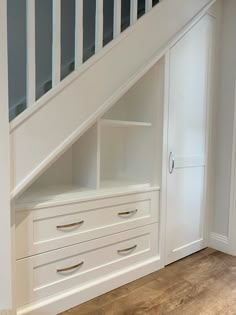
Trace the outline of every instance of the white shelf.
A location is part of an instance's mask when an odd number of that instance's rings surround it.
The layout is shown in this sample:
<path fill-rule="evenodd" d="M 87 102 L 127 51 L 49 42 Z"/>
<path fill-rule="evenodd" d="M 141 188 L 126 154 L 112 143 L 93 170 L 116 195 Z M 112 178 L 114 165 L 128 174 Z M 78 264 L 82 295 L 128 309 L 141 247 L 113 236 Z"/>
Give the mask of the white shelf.
<path fill-rule="evenodd" d="M 73 197 L 73 195 L 83 194 L 89 192 L 90 194 L 93 190 L 86 187 L 79 187 L 75 185 L 51 185 L 53 186 L 48 186 L 40 188 L 39 187 L 28 189 L 26 193 L 16 201 L 18 205 L 23 204 L 38 202 L 56 201 L 60 201 L 62 199 L 68 198 Z"/>
<path fill-rule="evenodd" d="M 109 190 L 114 188 L 114 189 L 126 187 L 129 189 L 135 188 L 133 189 L 140 188 L 146 188 L 151 187 L 151 184 L 135 180 L 125 179 L 117 179 L 115 180 L 101 180 L 100 187 L 100 189 L 104 189 Z"/>
<path fill-rule="evenodd" d="M 119 127 L 123 127 L 121 126 L 128 127 L 151 127 L 152 125 L 152 123 L 143 122 L 129 121 L 122 120 L 106 119 L 101 119 L 100 121 L 101 125 Z"/>
<path fill-rule="evenodd" d="M 68 204 L 76 202 L 81 202 L 90 200 L 94 200 L 98 198 L 103 198 L 122 195 L 127 194 L 139 193 L 139 192 L 160 190 L 160 187 L 156 185 L 154 186 L 150 185 L 150 183 L 142 183 L 137 181 L 129 180 L 102 180 L 100 189 L 91 189 L 84 187 L 58 185 L 40 189 L 29 189 L 26 194 L 18 199 L 15 205 L 15 209 L 18 211 L 23 211 L 29 209 L 45 208 L 58 205 Z"/>

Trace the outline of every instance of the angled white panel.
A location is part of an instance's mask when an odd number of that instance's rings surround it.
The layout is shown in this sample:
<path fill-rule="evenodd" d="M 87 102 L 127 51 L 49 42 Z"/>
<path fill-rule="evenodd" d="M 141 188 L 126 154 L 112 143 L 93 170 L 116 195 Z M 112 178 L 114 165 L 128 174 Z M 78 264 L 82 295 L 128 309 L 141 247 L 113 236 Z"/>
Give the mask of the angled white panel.
<path fill-rule="evenodd" d="M 104 113 L 113 101 L 135 81 L 155 61 L 159 54 L 163 53 L 176 35 L 201 9 L 213 2 L 208 0 L 181 0 L 177 1 L 165 0 L 153 9 L 150 13 L 142 18 L 141 23 L 136 23 L 131 32 L 124 34 L 115 45 L 104 48 L 104 52 L 110 51 L 97 60 L 88 67 L 78 77 L 76 73 L 66 80 L 62 88 L 56 93 L 52 91 L 41 106 L 11 131 L 11 143 L 13 143 L 13 151 L 14 171 L 12 185 L 12 196 L 18 194 L 28 185 L 56 158 L 73 143 L 86 128 L 94 123 L 97 118 Z M 155 42 L 152 36 L 147 36 L 153 29 L 162 31 L 155 32 Z M 166 18 L 167 14 L 169 18 L 167 22 Z"/>

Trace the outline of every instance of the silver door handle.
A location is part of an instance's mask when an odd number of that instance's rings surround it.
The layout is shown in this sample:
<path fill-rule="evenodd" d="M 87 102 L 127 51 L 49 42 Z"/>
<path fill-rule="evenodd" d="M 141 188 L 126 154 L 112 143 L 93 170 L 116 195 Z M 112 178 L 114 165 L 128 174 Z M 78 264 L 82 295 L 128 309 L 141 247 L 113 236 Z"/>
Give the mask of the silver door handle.
<path fill-rule="evenodd" d="M 169 173 L 172 174 L 174 170 L 175 166 L 175 160 L 174 153 L 172 152 L 170 152 L 169 157 Z"/>

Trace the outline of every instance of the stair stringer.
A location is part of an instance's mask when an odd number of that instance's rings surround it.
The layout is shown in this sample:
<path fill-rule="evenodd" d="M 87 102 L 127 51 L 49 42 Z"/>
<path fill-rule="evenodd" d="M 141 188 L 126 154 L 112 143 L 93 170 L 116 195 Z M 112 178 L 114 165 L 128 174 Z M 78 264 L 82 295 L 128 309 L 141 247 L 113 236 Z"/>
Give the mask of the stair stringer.
<path fill-rule="evenodd" d="M 143 17 L 133 26 L 114 41 L 90 61 L 84 71 L 73 74 L 56 88 L 56 93 L 52 90 L 39 106 L 35 105 L 35 109 L 29 109 L 30 115 L 26 115 L 24 119 L 17 124 L 13 123 L 10 133 L 11 159 L 11 197 L 15 198 L 21 193 L 47 168 L 77 140 L 80 135 L 84 132 L 118 99 L 146 72 L 163 56 L 170 46 L 182 36 L 207 10 L 216 0 L 164 0 L 151 11 Z M 155 30 L 155 38 L 150 30 Z"/>

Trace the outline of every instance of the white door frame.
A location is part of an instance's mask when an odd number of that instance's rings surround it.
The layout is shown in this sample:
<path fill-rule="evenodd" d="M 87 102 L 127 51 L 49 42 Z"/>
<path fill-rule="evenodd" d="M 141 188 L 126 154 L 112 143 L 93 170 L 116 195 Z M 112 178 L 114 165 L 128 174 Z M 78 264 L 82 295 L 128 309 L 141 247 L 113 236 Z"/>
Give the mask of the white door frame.
<path fill-rule="evenodd" d="M 8 106 L 8 66 L 7 43 L 7 0 L 0 0 L 0 33 L 1 37 L 0 48 L 0 122 L 0 311 L 10 309 L 12 308 L 12 283 L 11 276 L 12 271 L 11 250 L 11 223 L 10 200 L 10 165 L 9 142 L 9 129 Z"/>

